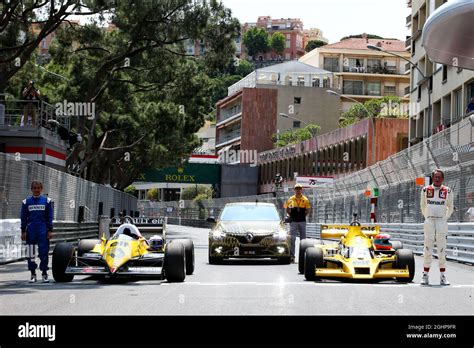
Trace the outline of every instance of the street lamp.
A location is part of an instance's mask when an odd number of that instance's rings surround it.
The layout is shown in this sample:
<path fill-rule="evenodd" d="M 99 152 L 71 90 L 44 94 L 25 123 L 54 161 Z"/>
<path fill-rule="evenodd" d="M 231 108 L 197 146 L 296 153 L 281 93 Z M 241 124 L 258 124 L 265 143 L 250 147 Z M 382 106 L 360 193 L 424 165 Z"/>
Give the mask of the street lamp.
<path fill-rule="evenodd" d="M 387 51 L 378 46 L 372 44 L 368 44 L 367 47 L 369 49 L 381 52 L 398 57 L 403 60 L 407 62 L 412 66 L 417 69 L 417 70 L 423 78 L 424 80 L 428 80 L 428 120 L 432 122 L 432 116 L 431 95 L 430 90 L 431 78 L 431 74 L 429 80 L 423 71 L 419 68 L 418 64 L 413 63 L 412 61 L 398 54 L 393 52 Z M 410 146 L 410 142 L 409 141 L 408 146 Z"/>
<path fill-rule="evenodd" d="M 375 153 L 375 126 L 373 118 L 370 112 L 365 105 L 365 104 L 355 99 L 345 95 L 344 96 L 337 92 L 332 90 L 325 90 L 328 94 L 345 98 L 354 102 L 361 105 L 366 112 L 367 113 L 367 117 L 371 120 L 372 132 L 372 165 L 374 165 L 376 160 Z"/>

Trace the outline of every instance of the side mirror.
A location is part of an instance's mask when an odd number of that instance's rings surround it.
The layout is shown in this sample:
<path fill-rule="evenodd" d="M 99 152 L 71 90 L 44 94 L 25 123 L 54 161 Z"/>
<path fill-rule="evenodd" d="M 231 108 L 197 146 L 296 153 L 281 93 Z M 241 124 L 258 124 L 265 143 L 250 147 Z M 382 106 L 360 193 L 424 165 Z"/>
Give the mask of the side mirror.
<path fill-rule="evenodd" d="M 215 217 L 208 217 L 206 221 L 210 223 L 216 223 L 216 221 Z"/>

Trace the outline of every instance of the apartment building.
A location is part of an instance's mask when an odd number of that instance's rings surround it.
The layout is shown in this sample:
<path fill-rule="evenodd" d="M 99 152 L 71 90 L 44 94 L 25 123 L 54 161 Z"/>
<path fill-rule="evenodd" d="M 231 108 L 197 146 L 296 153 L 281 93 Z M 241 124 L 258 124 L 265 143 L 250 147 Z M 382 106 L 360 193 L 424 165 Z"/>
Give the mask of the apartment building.
<path fill-rule="evenodd" d="M 323 33 L 321 29 L 317 28 L 311 28 L 309 29 L 304 29 L 303 34 L 304 32 L 304 46 L 306 47 L 309 41 L 322 41 L 328 44 L 329 40 L 323 36 Z"/>
<path fill-rule="evenodd" d="M 260 152 L 273 148 L 272 136 L 277 133 L 302 127 L 310 123 L 319 125 L 321 129 L 320 133 L 328 132 L 337 128 L 340 114 L 340 100 L 325 92 L 335 84 L 334 76 L 331 72 L 296 61 L 291 61 L 256 70 L 235 84 L 229 87 L 228 96 L 217 103 L 216 144 L 216 149 L 219 153 L 230 149 L 235 150 L 254 150 Z"/>
<path fill-rule="evenodd" d="M 266 53 L 261 53 L 253 59 L 260 61 L 269 61 L 294 60 L 302 57 L 305 53 L 303 22 L 298 18 L 286 18 L 274 19 L 270 16 L 259 16 L 257 22 L 251 23 L 245 23 L 242 30 L 243 34 L 252 27 L 264 28 L 270 36 L 276 32 L 282 33 L 285 37 L 285 48 L 283 53 L 280 57 L 276 52 L 272 51 Z M 245 51 L 245 47 L 242 43 L 242 58 L 249 58 Z"/>
<path fill-rule="evenodd" d="M 299 61 L 333 72 L 338 78 L 342 96 L 342 111 L 347 111 L 355 102 L 349 98 L 362 102 L 375 98 L 386 96 L 397 96 L 402 98 L 404 102 L 409 103 L 410 68 L 403 59 L 380 51 L 369 50 L 366 46 L 370 44 L 375 45 L 387 51 L 393 52 L 408 59 L 411 55 L 406 51 L 405 42 L 399 40 L 377 39 L 364 38 L 351 38 L 317 48 L 303 56 Z"/>
<path fill-rule="evenodd" d="M 469 101 L 474 95 L 474 71 L 465 70 L 437 63 L 430 60 L 422 46 L 422 34 L 424 25 L 428 17 L 439 7 L 444 4 L 447 0 L 408 0 L 407 4 L 412 13 L 406 18 L 406 24 L 411 35 L 407 39 L 407 47 L 410 51 L 410 60 L 418 66 L 422 72 L 421 74 L 415 67 L 411 67 L 410 96 L 410 102 L 417 107 L 411 109 L 409 127 L 409 141 L 411 145 L 415 144 L 446 128 L 459 121 L 466 116 L 465 109 Z"/>

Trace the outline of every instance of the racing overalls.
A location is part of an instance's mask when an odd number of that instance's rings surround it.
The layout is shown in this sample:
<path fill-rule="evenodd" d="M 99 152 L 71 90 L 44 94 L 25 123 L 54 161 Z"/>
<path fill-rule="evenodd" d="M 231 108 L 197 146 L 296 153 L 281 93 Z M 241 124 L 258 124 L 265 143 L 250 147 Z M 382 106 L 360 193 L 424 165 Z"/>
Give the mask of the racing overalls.
<path fill-rule="evenodd" d="M 35 261 L 36 253 L 36 244 L 38 247 L 38 254 L 40 261 L 39 269 L 45 273 L 48 269 L 48 260 L 49 248 L 48 231 L 53 231 L 53 203 L 51 199 L 44 196 L 35 197 L 31 196 L 23 201 L 21 211 L 21 229 L 22 233 L 26 233 L 26 235 L 28 269 L 33 272 L 37 269 L 37 265 Z"/>
<path fill-rule="evenodd" d="M 425 219 L 424 226 L 424 267 L 428 269 L 431 265 L 433 249 L 436 241 L 439 264 L 439 269 L 444 269 L 446 264 L 446 251 L 448 227 L 447 221 L 453 212 L 453 195 L 451 189 L 443 185 L 439 187 L 430 185 L 423 188 L 421 194 L 421 210 Z"/>

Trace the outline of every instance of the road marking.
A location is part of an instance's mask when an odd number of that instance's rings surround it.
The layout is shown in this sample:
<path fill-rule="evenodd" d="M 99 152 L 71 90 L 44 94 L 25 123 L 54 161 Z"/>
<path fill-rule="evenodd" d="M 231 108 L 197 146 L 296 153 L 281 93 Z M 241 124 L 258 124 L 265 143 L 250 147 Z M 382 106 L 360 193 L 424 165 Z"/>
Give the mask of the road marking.
<path fill-rule="evenodd" d="M 211 282 L 187 282 L 185 281 L 185 285 L 217 286 L 242 285 L 270 286 L 291 286 L 295 285 L 300 286 L 314 286 L 327 287 L 331 286 L 342 287 L 350 286 L 357 287 L 369 286 L 380 287 L 388 287 L 392 288 L 403 287 L 421 287 L 421 285 L 416 283 L 406 284 L 393 283 L 391 284 L 381 284 L 373 283 L 375 284 L 353 283 L 341 283 L 319 282 L 311 282 L 307 281 L 297 282 L 241 282 L 217 282 L 219 283 Z M 474 288 L 474 285 L 462 285 L 455 285 L 443 287 L 444 288 Z M 427 288 L 434 287 L 434 288 L 442 286 L 433 285 L 429 286 L 422 286 Z M 166 282 L 162 285 L 168 285 Z"/>

